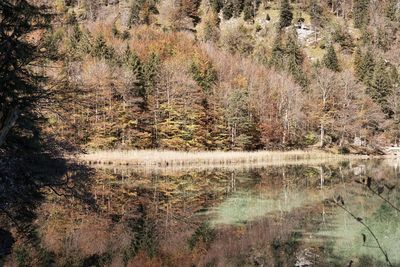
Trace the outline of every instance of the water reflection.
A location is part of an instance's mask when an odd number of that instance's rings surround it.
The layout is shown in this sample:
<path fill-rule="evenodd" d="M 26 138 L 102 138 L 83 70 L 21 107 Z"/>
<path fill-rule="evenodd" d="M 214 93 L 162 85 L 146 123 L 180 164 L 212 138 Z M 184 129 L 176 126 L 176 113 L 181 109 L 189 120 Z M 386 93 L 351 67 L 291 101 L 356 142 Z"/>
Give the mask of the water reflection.
<path fill-rule="evenodd" d="M 385 266 L 385 259 L 368 231 L 347 213 L 328 200 L 340 195 L 344 199 L 346 207 L 360 218 L 372 229 L 395 266 L 400 265 L 400 226 L 399 213 L 362 184 L 354 182 L 369 176 L 377 183 L 388 183 L 391 189 L 385 189 L 381 196 L 399 207 L 400 203 L 398 164 L 391 161 L 376 160 L 347 162 L 313 163 L 302 165 L 260 166 L 253 168 L 154 170 L 139 170 L 109 166 L 96 172 L 96 178 L 90 189 L 98 208 L 96 212 L 65 198 L 49 195 L 41 207 L 35 224 L 37 235 L 52 264 L 58 266 L 266 266 L 297 266 L 301 265 L 328 266 Z M 32 256 L 22 243 L 17 243 L 7 260 L 10 265 L 17 265 Z"/>

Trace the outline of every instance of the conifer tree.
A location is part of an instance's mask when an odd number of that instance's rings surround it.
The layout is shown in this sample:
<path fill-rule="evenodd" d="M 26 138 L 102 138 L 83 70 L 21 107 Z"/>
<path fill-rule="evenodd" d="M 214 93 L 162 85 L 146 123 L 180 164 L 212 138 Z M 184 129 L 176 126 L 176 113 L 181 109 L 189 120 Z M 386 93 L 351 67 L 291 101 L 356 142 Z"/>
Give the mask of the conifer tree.
<path fill-rule="evenodd" d="M 230 1 L 229 1 L 225 3 L 222 9 L 223 17 L 226 20 L 228 20 L 232 18 L 234 13 L 234 7 L 232 2 Z"/>
<path fill-rule="evenodd" d="M 369 0 L 354 0 L 353 15 L 354 19 L 354 23 L 355 27 L 360 29 L 367 25 L 369 21 Z"/>
<path fill-rule="evenodd" d="M 327 49 L 327 51 L 322 60 L 324 65 L 329 69 L 336 72 L 340 71 L 339 63 L 338 60 L 333 44 L 330 44 Z"/>
<path fill-rule="evenodd" d="M 209 0 L 210 5 L 214 12 L 219 13 L 220 11 L 223 7 L 223 1 L 221 0 Z"/>
<path fill-rule="evenodd" d="M 142 98 L 144 102 L 142 106 L 144 108 L 146 104 L 147 97 L 146 93 L 145 82 L 143 75 L 142 63 L 138 56 L 137 57 L 136 53 L 131 51 L 128 45 L 127 47 L 124 54 L 125 62 L 127 66 L 131 72 L 131 83 L 132 87 L 129 90 L 130 95 L 136 97 L 140 97 Z"/>
<path fill-rule="evenodd" d="M 282 43 L 282 34 L 280 30 L 278 28 L 277 31 L 273 44 L 272 48 L 271 57 L 268 64 L 276 69 L 283 69 L 284 57 L 284 51 Z"/>
<path fill-rule="evenodd" d="M 254 0 L 246 0 L 244 3 L 243 13 L 244 15 L 244 20 L 247 21 L 254 21 L 255 13 L 256 10 L 255 10 L 257 6 L 253 6 L 258 4 L 253 1 Z"/>
<path fill-rule="evenodd" d="M 69 37 L 69 47 L 72 51 L 72 53 L 76 53 L 76 49 L 77 50 L 82 37 L 82 32 L 78 24 L 75 24 L 73 27 L 72 31 Z"/>
<path fill-rule="evenodd" d="M 236 89 L 229 98 L 229 104 L 226 113 L 230 130 L 231 149 L 238 150 L 246 150 L 254 148 L 257 144 L 256 140 L 257 136 L 256 130 L 256 126 L 252 117 L 249 107 L 248 91 L 245 89 Z"/>
<path fill-rule="evenodd" d="M 304 58 L 303 54 L 302 54 L 300 46 L 298 42 L 298 35 L 294 27 L 288 34 L 285 50 L 286 62 L 286 67 L 288 72 L 294 77 L 295 81 L 303 87 L 306 87 L 308 83 L 307 77 L 306 76 L 302 69 L 302 66 Z"/>
<path fill-rule="evenodd" d="M 372 80 L 375 66 L 375 64 L 372 53 L 368 50 L 364 53 L 361 53 L 361 51 L 359 55 L 356 55 L 357 57 L 360 56 L 360 58 L 355 59 L 355 71 L 356 75 L 359 80 L 363 81 L 364 84 L 368 86 Z"/>
<path fill-rule="evenodd" d="M 385 9 L 385 13 L 386 17 L 390 19 L 391 21 L 395 21 L 396 20 L 396 16 L 398 1 L 396 0 L 388 0 Z"/>
<path fill-rule="evenodd" d="M 243 12 L 244 14 L 244 20 L 247 21 L 253 21 L 255 15 L 253 11 L 254 9 L 253 10 L 252 6 L 246 5 L 244 8 Z"/>
<path fill-rule="evenodd" d="M 156 77 L 161 63 L 160 62 L 160 58 L 155 53 L 151 53 L 147 61 L 143 64 L 143 68 L 142 68 L 144 83 L 146 90 L 146 95 L 149 95 L 153 90 L 156 84 Z"/>
<path fill-rule="evenodd" d="M 112 48 L 108 46 L 102 34 L 101 34 L 97 36 L 94 42 L 92 50 L 92 55 L 95 57 L 100 58 L 111 59 L 113 58 L 113 54 L 114 52 Z"/>
<path fill-rule="evenodd" d="M 32 70 L 31 64 L 36 64 L 41 65 L 39 61 L 45 57 L 45 54 L 41 52 L 38 45 L 28 41 L 26 37 L 33 32 L 37 32 L 47 28 L 49 21 L 49 16 L 42 11 L 25 0 L 12 1 L 8 0 L 2 0 L 0 3 L 0 106 L 0 148 L 3 145 L 9 132 L 15 125 L 21 116 L 29 117 L 38 101 L 46 93 L 38 86 L 41 81 L 44 81 L 44 77 Z M 31 116 L 28 120 L 32 124 Z"/>
<path fill-rule="evenodd" d="M 289 0 L 281 0 L 280 12 L 279 27 L 281 29 L 286 28 L 284 27 L 290 26 L 293 19 L 293 14 L 291 10 L 291 6 L 290 5 Z"/>
<path fill-rule="evenodd" d="M 385 61 L 381 59 L 376 63 L 375 67 L 372 80 L 368 90 L 369 95 L 380 105 L 384 113 L 390 116 L 392 112 L 390 107 L 388 104 L 388 98 L 392 90 L 392 86 L 390 76 L 387 70 Z"/>

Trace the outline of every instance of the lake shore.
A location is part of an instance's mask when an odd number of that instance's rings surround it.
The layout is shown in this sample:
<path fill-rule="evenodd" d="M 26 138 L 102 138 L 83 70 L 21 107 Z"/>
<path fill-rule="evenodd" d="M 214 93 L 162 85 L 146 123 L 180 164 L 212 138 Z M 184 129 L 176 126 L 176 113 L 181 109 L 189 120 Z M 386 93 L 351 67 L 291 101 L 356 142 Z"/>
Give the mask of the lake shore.
<path fill-rule="evenodd" d="M 265 165 L 278 164 L 282 162 L 288 162 L 288 164 L 299 162 L 302 163 L 309 161 L 316 162 L 323 160 L 328 160 L 364 159 L 373 158 L 376 156 L 360 155 L 348 155 L 334 154 L 319 150 L 304 150 L 282 151 L 206 151 L 190 152 L 176 151 L 154 150 L 105 150 L 101 151 L 94 151 L 79 155 L 78 159 L 88 164 L 94 165 L 98 164 L 107 165 L 120 165 L 152 167 L 153 166 L 190 166 L 213 165 L 219 166 L 236 164 L 245 165 Z"/>

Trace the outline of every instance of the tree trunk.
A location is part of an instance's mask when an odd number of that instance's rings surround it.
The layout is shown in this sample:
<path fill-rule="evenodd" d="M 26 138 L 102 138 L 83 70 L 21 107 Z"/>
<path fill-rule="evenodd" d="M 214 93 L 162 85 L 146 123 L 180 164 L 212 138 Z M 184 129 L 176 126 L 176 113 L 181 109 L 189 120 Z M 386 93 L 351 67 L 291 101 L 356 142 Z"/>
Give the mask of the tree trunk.
<path fill-rule="evenodd" d="M 2 146 L 5 141 L 6 138 L 8 133 L 12 128 L 15 124 L 18 118 L 18 108 L 13 108 L 8 114 L 3 123 L 0 129 L 0 147 Z M 2 119 L 1 116 L 0 119 Z"/>
<path fill-rule="evenodd" d="M 322 148 L 324 144 L 324 133 L 325 135 L 324 125 L 325 124 L 321 123 L 320 130 L 320 147 Z"/>

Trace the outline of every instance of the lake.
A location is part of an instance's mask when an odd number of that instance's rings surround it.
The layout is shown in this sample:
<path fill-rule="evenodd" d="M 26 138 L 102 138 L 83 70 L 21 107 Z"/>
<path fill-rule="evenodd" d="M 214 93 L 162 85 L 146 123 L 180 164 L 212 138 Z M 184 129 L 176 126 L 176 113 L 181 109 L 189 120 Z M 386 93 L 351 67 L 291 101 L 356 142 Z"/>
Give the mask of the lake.
<path fill-rule="evenodd" d="M 34 238 L 23 235 L 15 241 L 13 253 L 5 262 L 11 265 L 26 264 L 39 265 L 37 258 L 51 266 L 391 266 L 400 266 L 400 214 L 397 210 L 400 205 L 399 181 L 400 163 L 397 159 L 367 160 L 352 159 L 332 162 L 288 165 L 261 166 L 227 166 L 219 168 L 139 169 L 133 167 L 109 165 L 95 169 L 95 176 L 87 185 L 92 201 L 87 203 L 76 197 L 66 197 L 49 194 L 40 206 L 34 221 Z"/>

